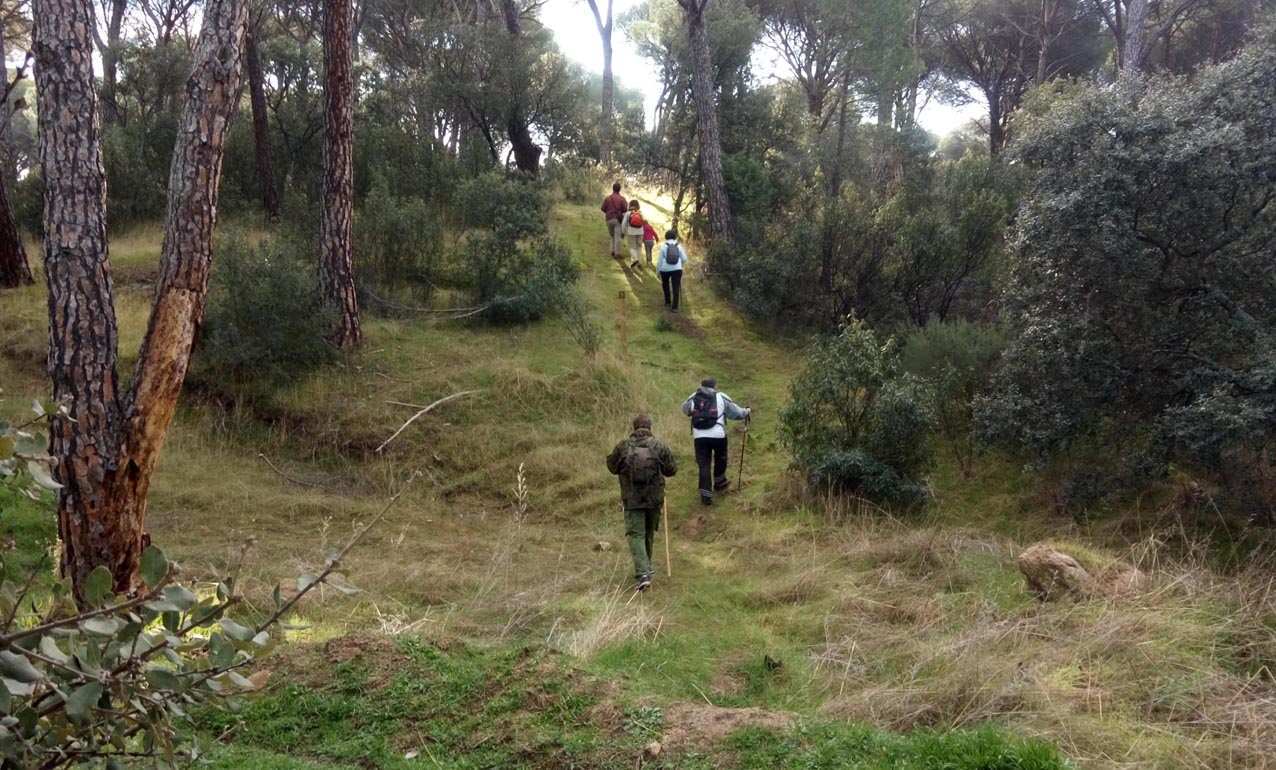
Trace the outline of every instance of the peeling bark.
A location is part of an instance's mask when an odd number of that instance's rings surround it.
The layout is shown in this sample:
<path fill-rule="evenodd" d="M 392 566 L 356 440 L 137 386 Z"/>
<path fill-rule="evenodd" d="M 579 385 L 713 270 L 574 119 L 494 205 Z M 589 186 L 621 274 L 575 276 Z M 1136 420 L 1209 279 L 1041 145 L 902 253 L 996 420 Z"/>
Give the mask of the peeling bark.
<path fill-rule="evenodd" d="M 49 288 L 50 339 L 48 364 L 56 399 L 68 405 L 71 419 L 53 419 L 50 448 L 55 461 L 54 478 L 63 485 L 57 503 L 62 552 L 60 570 L 71 578 L 77 599 L 90 572 L 99 565 L 111 569 L 116 593 L 132 594 L 140 587 L 139 566 L 149 483 L 185 377 L 196 327 L 202 319 L 224 146 L 236 99 L 247 10 L 246 0 L 208 0 L 204 8 L 204 25 L 196 49 L 170 173 L 167 218 L 155 304 L 129 392 L 120 394 L 117 367 L 117 334 L 107 248 L 101 134 L 92 67 L 92 7 L 89 0 L 35 0 L 36 81 L 43 104 L 38 123 L 41 168 L 45 187 L 45 270 Z"/>
<path fill-rule="evenodd" d="M 324 43 L 324 99 L 325 103 L 324 178 L 320 219 L 319 267 L 324 293 L 339 311 L 339 321 L 329 336 L 338 347 L 357 346 L 361 341 L 360 317 L 354 278 L 351 234 L 353 202 L 353 77 L 351 53 L 351 0 L 325 0 Z"/>

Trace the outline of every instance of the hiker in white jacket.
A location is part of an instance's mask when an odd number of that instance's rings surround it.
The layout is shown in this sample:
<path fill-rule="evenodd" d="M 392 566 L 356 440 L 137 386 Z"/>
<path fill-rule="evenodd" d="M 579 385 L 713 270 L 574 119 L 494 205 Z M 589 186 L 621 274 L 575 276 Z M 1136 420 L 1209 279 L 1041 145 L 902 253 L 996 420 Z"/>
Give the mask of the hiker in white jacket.
<path fill-rule="evenodd" d="M 738 406 L 729 396 L 716 390 L 716 380 L 710 377 L 702 380 L 701 387 L 686 400 L 682 407 L 683 413 L 691 418 L 696 459 L 699 470 L 699 487 L 702 503 L 707 506 L 712 504 L 713 492 L 727 489 L 728 444 L 725 423 L 728 419 L 743 420 L 751 415 L 751 409 Z"/>

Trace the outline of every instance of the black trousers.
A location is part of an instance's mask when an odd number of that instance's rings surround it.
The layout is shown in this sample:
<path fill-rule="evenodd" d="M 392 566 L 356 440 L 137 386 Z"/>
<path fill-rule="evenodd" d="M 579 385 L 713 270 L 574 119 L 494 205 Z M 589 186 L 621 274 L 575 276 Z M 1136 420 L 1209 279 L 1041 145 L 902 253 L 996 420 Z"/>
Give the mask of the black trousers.
<path fill-rule="evenodd" d="M 681 283 L 683 271 L 681 269 L 674 271 L 662 271 L 659 273 L 664 297 L 664 304 L 675 310 L 679 309 Z M 671 287 L 672 289 L 672 305 L 671 302 Z"/>
<path fill-rule="evenodd" d="M 728 447 L 728 438 L 694 438 L 695 453 L 699 472 L 699 488 L 702 496 L 711 497 L 715 489 L 721 489 L 727 485 Z"/>

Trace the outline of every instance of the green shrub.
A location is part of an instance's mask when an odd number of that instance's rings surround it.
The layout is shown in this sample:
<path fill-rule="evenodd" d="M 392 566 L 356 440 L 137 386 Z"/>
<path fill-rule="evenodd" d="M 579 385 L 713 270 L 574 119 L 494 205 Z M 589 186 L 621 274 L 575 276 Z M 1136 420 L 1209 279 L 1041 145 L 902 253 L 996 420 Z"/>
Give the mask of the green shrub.
<path fill-rule="evenodd" d="M 386 180 L 378 177 L 374 182 L 362 209 L 355 221 L 355 245 L 356 275 L 362 286 L 373 287 L 380 293 L 394 294 L 406 289 L 417 301 L 426 302 L 431 298 L 440 269 L 443 252 L 443 224 L 435 209 L 422 199 L 394 197 Z"/>
<path fill-rule="evenodd" d="M 546 234 L 547 225 L 549 209 L 544 190 L 537 182 L 499 172 L 489 172 L 462 183 L 458 189 L 455 203 L 463 227 L 502 232 L 507 238 L 522 238 Z"/>
<path fill-rule="evenodd" d="M 486 307 L 485 318 L 498 323 L 517 323 L 537 320 L 548 311 L 562 306 L 566 294 L 579 275 L 579 269 L 572 260 L 570 248 L 553 238 L 540 238 L 526 245 L 522 245 L 501 231 L 469 235 L 464 255 L 464 281 L 472 287 L 477 303 Z"/>
<path fill-rule="evenodd" d="M 931 460 L 927 441 L 934 419 L 930 405 L 932 397 L 923 381 L 910 374 L 902 373 L 893 339 L 881 344 L 866 323 L 854 320 L 846 322 L 837 336 L 817 339 L 811 348 L 804 367 L 790 385 L 790 400 L 780 413 L 780 439 L 793 454 L 796 466 L 805 472 L 811 484 L 831 491 L 862 496 L 882 503 L 905 506 L 921 503 L 927 486 L 916 478 Z"/>
<path fill-rule="evenodd" d="M 227 378 L 240 382 L 284 383 L 335 359 L 336 350 L 324 340 L 333 322 L 332 312 L 322 298 L 312 252 L 285 238 L 272 237 L 255 246 L 234 233 L 220 242 L 211 279 L 203 333 L 196 347 L 191 376 L 194 380 L 209 383 Z"/>
<path fill-rule="evenodd" d="M 551 161 L 546 164 L 543 170 L 543 177 L 554 193 L 567 202 L 575 204 L 591 203 L 597 194 L 596 190 L 591 189 L 589 176 L 583 167 L 558 161 Z"/>
<path fill-rule="evenodd" d="M 933 321 L 923 328 L 915 330 L 907 337 L 901 353 L 901 362 L 905 371 L 922 378 L 930 384 L 937 430 L 951 449 L 965 478 L 971 477 L 976 447 L 973 410 L 974 400 L 983 393 L 995 372 L 1010 338 L 1008 331 L 1000 325 L 959 320 L 945 323 Z"/>
<path fill-rule="evenodd" d="M 601 343 L 601 331 L 590 315 L 590 304 L 577 288 L 573 286 L 567 288 L 564 292 L 559 310 L 559 317 L 569 332 L 589 358 L 594 358 Z"/>

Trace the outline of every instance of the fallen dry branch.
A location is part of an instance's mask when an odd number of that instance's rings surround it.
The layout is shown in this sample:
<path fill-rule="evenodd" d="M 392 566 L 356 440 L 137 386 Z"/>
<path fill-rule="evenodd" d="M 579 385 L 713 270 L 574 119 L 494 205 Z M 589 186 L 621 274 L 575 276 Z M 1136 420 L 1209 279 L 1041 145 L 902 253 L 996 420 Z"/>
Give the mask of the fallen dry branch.
<path fill-rule="evenodd" d="M 479 392 L 477 389 L 455 393 L 440 399 L 422 408 L 410 418 L 384 442 L 374 450 L 379 453 L 411 424 L 420 417 L 437 407 L 452 400 Z M 398 403 L 396 402 L 386 402 L 389 403 Z"/>
<path fill-rule="evenodd" d="M 326 492 L 332 492 L 329 488 L 324 485 L 299 479 L 289 475 L 274 465 L 268 457 L 262 453 L 258 453 L 258 457 L 262 459 L 268 466 L 274 472 L 286 480 L 299 485 L 307 487 L 320 489 Z"/>

